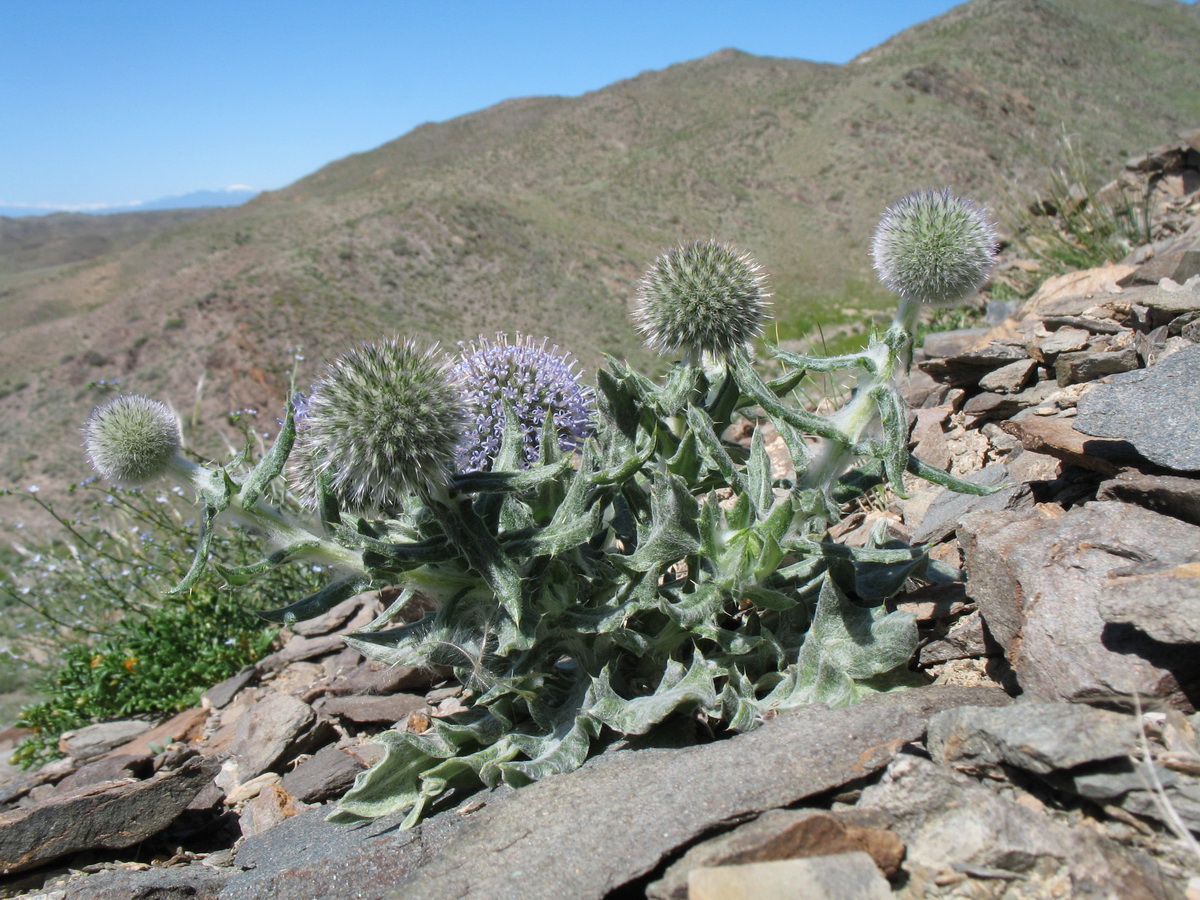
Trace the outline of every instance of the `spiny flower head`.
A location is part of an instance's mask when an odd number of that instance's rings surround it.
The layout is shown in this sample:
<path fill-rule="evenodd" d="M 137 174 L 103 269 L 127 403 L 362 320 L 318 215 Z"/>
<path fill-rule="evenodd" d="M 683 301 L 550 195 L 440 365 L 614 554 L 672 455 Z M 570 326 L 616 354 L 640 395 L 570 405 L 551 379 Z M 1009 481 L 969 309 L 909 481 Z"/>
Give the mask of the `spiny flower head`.
<path fill-rule="evenodd" d="M 997 247 L 995 229 L 986 211 L 971 201 L 955 195 L 948 189 L 919 191 L 905 197 L 886 210 L 874 234 L 873 243 L 874 265 L 882 283 L 903 298 L 938 305 L 954 305 L 982 287 L 991 272 Z"/>
<path fill-rule="evenodd" d="M 580 384 L 575 362 L 568 353 L 560 354 L 557 345 L 546 350 L 547 338 L 537 345 L 531 337 L 518 335 L 511 344 L 505 334 L 498 334 L 493 344 L 481 337 L 475 342 L 460 345 L 460 358 L 450 374 L 460 384 L 470 417 L 463 440 L 458 449 L 458 464 L 461 471 L 489 471 L 500 450 L 506 422 L 504 400 L 508 401 L 522 429 L 522 466 L 527 467 L 537 461 L 543 424 L 548 416 L 556 426 L 559 448 L 571 452 L 592 432 L 593 392 Z"/>
<path fill-rule="evenodd" d="M 765 275 L 758 264 L 747 254 L 709 239 L 676 247 L 659 256 L 641 280 L 634 320 L 649 346 L 664 355 L 678 351 L 704 353 L 720 358 L 745 345 L 762 333 L 769 293 L 765 293 Z"/>
<path fill-rule="evenodd" d="M 175 414 L 164 404 L 141 395 L 121 395 L 93 410 L 84 427 L 84 444 L 93 467 L 106 479 L 120 485 L 138 485 L 154 479 L 166 472 L 181 446 L 180 428 Z"/>
<path fill-rule="evenodd" d="M 446 365 L 434 349 L 420 351 L 412 340 L 389 339 L 352 350 L 329 365 L 326 375 L 312 387 L 300 420 L 292 469 L 304 498 L 315 506 L 317 479 L 323 479 L 344 509 L 370 513 L 395 509 L 408 493 L 444 482 L 452 467 L 466 414 L 458 390 L 447 376 Z"/>

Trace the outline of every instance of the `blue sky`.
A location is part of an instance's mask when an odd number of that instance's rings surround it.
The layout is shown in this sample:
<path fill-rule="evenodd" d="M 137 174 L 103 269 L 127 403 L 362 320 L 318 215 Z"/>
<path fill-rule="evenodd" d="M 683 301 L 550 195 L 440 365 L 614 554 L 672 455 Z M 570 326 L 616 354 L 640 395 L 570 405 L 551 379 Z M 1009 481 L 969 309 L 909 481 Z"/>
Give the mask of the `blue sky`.
<path fill-rule="evenodd" d="M 905 28 L 957 5 L 953 0 L 723 0 L 612 2 L 509 2 L 489 0 L 0 0 L 0 204 L 86 205 L 123 203 L 233 185 L 277 189 L 344 155 L 374 148 L 427 121 L 445 120 L 517 96 L 540 94 L 577 95 L 634 75 L 730 47 L 757 54 L 843 62 Z"/>

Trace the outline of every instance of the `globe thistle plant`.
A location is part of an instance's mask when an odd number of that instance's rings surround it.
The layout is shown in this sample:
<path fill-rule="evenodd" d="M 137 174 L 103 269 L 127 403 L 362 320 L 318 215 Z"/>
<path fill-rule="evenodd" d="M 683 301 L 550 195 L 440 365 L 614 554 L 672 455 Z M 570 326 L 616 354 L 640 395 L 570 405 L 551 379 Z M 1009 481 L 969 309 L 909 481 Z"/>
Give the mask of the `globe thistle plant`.
<path fill-rule="evenodd" d="M 307 397 L 292 398 L 275 444 L 240 485 L 227 469 L 203 470 L 193 479 L 204 508 L 195 574 L 206 564 L 212 521 L 226 513 L 266 534 L 273 548 L 260 564 L 217 570 L 233 585 L 298 559 L 330 561 L 338 576 L 320 591 L 262 615 L 278 623 L 313 618 L 361 590 L 399 587 L 396 602 L 346 643 L 387 666 L 448 666 L 471 691 L 464 711 L 432 720 L 426 733 L 391 730 L 377 737 L 386 752 L 342 800 L 332 820 L 352 822 L 405 811 L 408 828 L 450 790 L 504 782 L 515 787 L 581 766 L 598 744 L 674 722 L 704 721 L 713 731 L 747 731 L 781 711 L 818 703 L 840 705 L 911 682 L 906 667 L 918 643 L 912 615 L 885 605 L 912 578 L 934 581 L 949 575 L 920 547 L 892 547 L 881 534 L 862 547 L 839 545 L 828 529 L 848 503 L 883 482 L 902 495 L 906 472 L 963 492 L 987 493 L 911 457 L 903 399 L 893 381 L 911 344 L 911 310 L 974 290 L 990 267 L 991 232 L 981 211 L 943 191 L 905 199 L 886 214 L 876 240 L 878 265 L 902 298 L 898 321 L 860 352 L 827 358 L 773 350 L 785 373 L 766 381 L 744 348 L 762 329 L 767 296 L 762 273 L 749 256 L 709 240 L 678 247 L 659 257 L 641 281 L 637 322 L 652 348 L 684 356 L 661 384 L 615 359 L 597 374 L 595 395 L 581 385 L 570 356 L 525 337 L 466 343 L 455 365 L 400 339 L 361 347 L 335 361 Z M 288 523 L 261 496 L 288 464 L 321 514 L 320 533 Z M 828 417 L 805 409 L 797 391 L 808 372 L 853 372 L 857 391 L 842 409 Z M 781 479 L 759 424 L 769 419 L 789 456 Z M 750 447 L 731 439 L 740 423 L 751 427 Z M 555 446 L 578 455 L 550 460 Z M 826 444 L 816 456 L 810 449 L 814 435 Z"/>
<path fill-rule="evenodd" d="M 309 501 L 317 497 L 316 481 L 322 480 L 344 509 L 370 513 L 396 509 L 411 492 L 443 489 L 452 470 L 465 419 L 464 405 L 457 389 L 448 376 L 446 363 L 433 349 L 422 351 L 410 340 L 389 339 L 352 350 L 331 364 L 324 378 L 313 385 L 295 448 L 309 483 L 299 486 Z"/>
<path fill-rule="evenodd" d="M 547 350 L 545 337 L 538 345 L 530 336 L 518 336 L 512 344 L 504 334 L 498 334 L 494 343 L 480 336 L 476 342 L 461 345 L 460 358 L 450 371 L 450 377 L 460 385 L 470 417 L 458 450 L 458 467 L 463 472 L 490 471 L 500 451 L 506 423 L 506 403 L 518 420 L 522 437 L 521 467 L 526 468 L 538 460 L 542 430 L 547 419 L 553 423 L 559 447 L 563 452 L 572 452 L 593 432 L 593 390 L 580 384 L 580 376 L 569 353 L 560 354 L 556 345 Z"/>
<path fill-rule="evenodd" d="M 647 344 L 662 355 L 682 352 L 686 359 L 695 362 L 702 353 L 723 359 L 761 335 L 770 293 L 765 292 L 765 276 L 759 265 L 747 254 L 709 239 L 675 247 L 659 257 L 641 279 L 634 319 Z"/>
<path fill-rule="evenodd" d="M 90 461 L 100 475 L 117 484 L 127 486 L 140 485 L 166 474 L 170 468 L 184 462 L 177 457 L 182 441 L 177 417 L 165 404 L 140 395 L 121 395 L 96 408 L 89 417 L 84 428 L 85 447 Z"/>
<path fill-rule="evenodd" d="M 948 189 L 918 191 L 908 195 L 886 210 L 874 233 L 872 249 L 875 267 L 882 283 L 902 298 L 901 317 L 916 317 L 916 303 L 952 305 L 960 302 L 980 288 L 991 274 L 997 247 L 995 228 L 986 211 L 970 200 L 957 196 Z M 911 331 L 912 321 L 903 324 Z"/>

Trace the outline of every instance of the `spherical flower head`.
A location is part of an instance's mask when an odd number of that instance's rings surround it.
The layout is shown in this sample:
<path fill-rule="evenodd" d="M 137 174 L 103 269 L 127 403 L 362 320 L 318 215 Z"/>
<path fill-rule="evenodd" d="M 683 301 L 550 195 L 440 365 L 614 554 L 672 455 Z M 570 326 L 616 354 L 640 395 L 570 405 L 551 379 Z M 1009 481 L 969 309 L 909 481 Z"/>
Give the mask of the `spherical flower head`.
<path fill-rule="evenodd" d="M 181 447 L 181 433 L 176 415 L 164 404 L 141 395 L 121 395 L 94 409 L 84 427 L 84 445 L 93 467 L 106 479 L 120 485 L 139 485 L 155 479 L 166 472 Z"/>
<path fill-rule="evenodd" d="M 971 201 L 955 195 L 948 189 L 920 191 L 906 196 L 886 211 L 875 231 L 873 242 L 874 264 L 882 283 L 903 298 L 938 305 L 954 305 L 979 289 L 991 273 L 997 248 L 995 229 L 986 211 Z"/>
<path fill-rule="evenodd" d="M 769 296 L 765 291 L 765 275 L 750 255 L 709 239 L 679 246 L 661 255 L 641 279 L 634 318 L 648 345 L 664 356 L 676 352 L 705 353 L 721 359 L 744 346 L 762 333 Z"/>
<path fill-rule="evenodd" d="M 452 467 L 466 414 L 457 388 L 447 377 L 446 365 L 434 348 L 423 352 L 410 340 L 390 339 L 356 348 L 330 364 L 325 377 L 314 385 L 301 416 L 293 458 L 293 474 L 306 501 L 315 506 L 318 479 L 325 481 L 344 510 L 367 513 L 385 512 L 398 508 L 407 495 L 444 483 Z"/>
<path fill-rule="evenodd" d="M 490 471 L 500 450 L 506 423 L 505 399 L 517 418 L 522 432 L 522 467 L 526 468 L 538 460 L 543 423 L 549 418 L 554 423 L 560 449 L 571 453 L 592 432 L 593 392 L 580 384 L 575 362 L 568 353 L 560 353 L 556 345 L 546 350 L 547 338 L 536 344 L 532 338 L 518 335 L 514 343 L 509 343 L 506 335 L 498 334 L 494 344 L 481 337 L 469 344 L 460 344 L 460 357 L 450 374 L 460 385 L 470 417 L 457 455 L 460 471 Z"/>

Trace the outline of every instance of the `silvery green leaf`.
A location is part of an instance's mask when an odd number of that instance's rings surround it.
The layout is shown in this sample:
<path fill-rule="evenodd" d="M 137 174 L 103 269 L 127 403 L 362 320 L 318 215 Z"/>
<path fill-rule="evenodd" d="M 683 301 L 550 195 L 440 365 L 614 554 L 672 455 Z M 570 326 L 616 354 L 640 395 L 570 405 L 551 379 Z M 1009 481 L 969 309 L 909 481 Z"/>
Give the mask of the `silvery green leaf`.
<path fill-rule="evenodd" d="M 314 539 L 297 542 L 272 553 L 256 563 L 245 566 L 227 566 L 215 561 L 212 564 L 213 569 L 232 586 L 246 585 L 256 578 L 302 555 L 307 551 L 319 546 L 319 541 Z"/>
<path fill-rule="evenodd" d="M 751 442 L 751 452 L 746 472 L 749 496 L 755 507 L 759 518 L 763 517 L 771 508 L 774 503 L 773 481 L 770 458 L 766 451 L 761 429 L 755 428 Z"/>
<path fill-rule="evenodd" d="M 995 485 L 982 485 L 959 478 L 926 463 L 910 454 L 906 468 L 909 472 L 934 484 L 951 489 L 955 492 L 978 496 L 986 496 L 1010 488 L 1012 483 L 1002 483 Z"/>
<path fill-rule="evenodd" d="M 507 493 L 522 492 L 537 488 L 546 483 L 554 481 L 572 468 L 572 458 L 563 456 L 551 463 L 543 465 L 534 465 L 529 468 L 516 471 L 503 471 L 495 470 L 484 472 L 457 473 L 450 478 L 449 483 L 451 490 L 460 493 Z"/>
<path fill-rule="evenodd" d="M 745 479 L 737 469 L 727 450 L 723 447 L 718 436 L 714 431 L 714 424 L 702 410 L 690 404 L 686 409 L 686 415 L 689 432 L 694 438 L 704 461 L 721 473 L 726 484 L 739 494 L 747 492 Z"/>
<path fill-rule="evenodd" d="M 881 607 L 866 609 L 855 606 L 844 595 L 831 578 L 825 577 L 810 627 L 794 668 L 795 679 L 786 701 L 788 706 L 820 702 L 832 706 L 853 704 L 867 688 L 856 684 L 906 666 L 917 648 L 917 631 L 914 618 L 910 614 L 899 611 L 888 613 Z"/>
<path fill-rule="evenodd" d="M 734 367 L 743 393 L 760 405 L 776 421 L 783 421 L 804 432 L 844 442 L 847 438 L 838 427 L 826 418 L 803 410 L 787 406 L 781 402 L 763 381 L 747 359 L 734 359 Z"/>
<path fill-rule="evenodd" d="M 699 505 L 684 482 L 670 473 L 655 478 L 651 490 L 651 520 L 649 533 L 642 538 L 634 554 L 622 561 L 634 571 L 643 572 L 662 571 L 667 566 L 697 551 L 700 546 L 698 529 Z"/>
<path fill-rule="evenodd" d="M 721 717 L 725 727 L 734 732 L 745 732 L 759 725 L 759 711 L 754 686 L 737 666 L 730 666 L 726 682 L 720 696 Z"/>
<path fill-rule="evenodd" d="M 667 661 L 660 683 L 653 694 L 629 699 L 622 698 L 612 689 L 607 666 L 597 677 L 594 687 L 596 700 L 586 712 L 589 716 L 623 734 L 645 734 L 652 727 L 677 711 L 687 709 L 711 710 L 716 706 L 717 696 L 713 678 L 719 673 L 716 666 L 705 658 L 696 649 L 690 666 L 685 670 L 683 664 L 672 660 Z"/>
<path fill-rule="evenodd" d="M 240 491 L 239 501 L 244 508 L 251 508 L 257 503 L 263 492 L 282 472 L 294 443 L 296 434 L 294 418 L 294 403 L 289 399 L 286 406 L 285 416 L 278 435 L 270 450 L 260 460 L 249 474 Z"/>
<path fill-rule="evenodd" d="M 666 384 L 662 387 L 657 396 L 659 411 L 666 416 L 673 416 L 679 412 L 698 389 L 698 384 L 703 374 L 699 367 L 686 363 L 676 363 L 668 374 Z"/>
<path fill-rule="evenodd" d="M 870 393 L 876 403 L 885 437 L 883 463 L 890 487 L 901 499 L 907 499 L 903 484 L 903 477 L 909 454 L 907 448 L 908 429 L 904 402 L 895 386 L 890 383 L 876 385 Z"/>
<path fill-rule="evenodd" d="M 353 787 L 342 799 L 327 820 L 341 824 L 351 824 L 410 809 L 421 800 L 421 775 L 438 763 L 441 758 L 429 754 L 408 734 L 392 730 L 383 732 L 372 739 L 384 748 L 384 757 L 372 767 L 357 776 Z"/>
<path fill-rule="evenodd" d="M 354 576 L 333 583 L 311 595 L 280 608 L 271 610 L 257 611 L 257 615 L 269 621 L 285 625 L 312 618 L 325 613 L 338 604 L 364 589 L 368 583 L 360 576 Z"/>
<path fill-rule="evenodd" d="M 696 484 L 700 472 L 702 459 L 697 447 L 697 440 L 690 430 L 685 433 L 673 455 L 666 461 L 667 470 L 685 480 L 690 484 Z"/>
<path fill-rule="evenodd" d="M 168 596 L 177 596 L 191 590 L 199 580 L 202 575 L 209 557 L 214 528 L 214 520 L 218 512 L 217 507 L 207 504 L 202 508 L 197 545 L 189 570 L 176 586 L 164 592 Z"/>
<path fill-rule="evenodd" d="M 872 374 L 877 373 L 877 366 L 868 353 L 857 353 L 831 357 L 818 357 L 802 355 L 776 347 L 770 347 L 771 352 L 783 363 L 803 369 L 824 373 L 858 367 Z"/>

